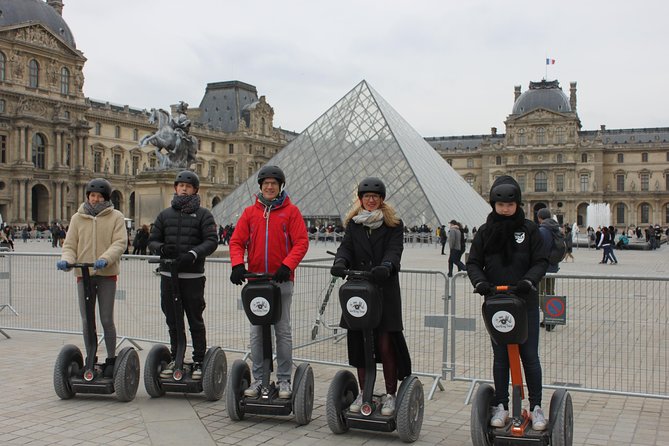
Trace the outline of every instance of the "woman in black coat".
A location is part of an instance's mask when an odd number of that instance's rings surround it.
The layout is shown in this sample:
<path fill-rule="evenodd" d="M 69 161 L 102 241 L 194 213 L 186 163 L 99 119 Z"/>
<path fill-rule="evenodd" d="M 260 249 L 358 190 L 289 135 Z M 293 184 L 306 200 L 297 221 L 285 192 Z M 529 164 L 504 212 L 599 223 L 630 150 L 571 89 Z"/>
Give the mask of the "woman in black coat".
<path fill-rule="evenodd" d="M 395 409 L 395 397 L 398 379 L 401 380 L 411 374 L 411 361 L 402 331 L 403 327 L 399 278 L 400 262 L 403 249 L 403 224 L 391 206 L 384 202 L 386 191 L 384 183 L 378 178 L 370 177 L 363 180 L 358 187 L 358 201 L 348 213 L 344 222 L 346 228 L 343 240 L 337 251 L 331 274 L 343 278 L 345 269 L 371 271 L 374 282 L 379 286 L 383 299 L 383 306 L 381 322 L 374 332 L 375 344 L 375 360 L 382 363 L 386 390 L 382 410 L 382 415 L 391 415 Z M 363 390 L 365 379 L 365 362 L 362 335 L 361 331 L 347 330 L 347 340 L 350 365 L 356 367 L 361 390 Z M 348 409 L 354 412 L 359 411 L 362 403 L 362 391 Z M 343 318 L 340 324 L 343 328 L 348 328 Z"/>
<path fill-rule="evenodd" d="M 541 406 L 542 390 L 542 371 L 538 351 L 539 329 L 539 307 L 537 285 L 545 275 L 548 265 L 548 259 L 538 227 L 535 223 L 527 219 L 521 206 L 521 190 L 517 182 L 510 176 L 504 175 L 496 179 L 490 191 L 490 202 L 493 209 L 474 237 L 466 266 L 468 275 L 477 293 L 486 296 L 494 292 L 494 285 L 514 285 L 519 296 L 525 299 L 528 319 L 528 338 L 519 348 L 528 390 L 533 430 L 545 430 L 547 425 Z M 506 346 L 492 342 L 493 354 L 493 371 L 495 387 L 491 425 L 495 427 L 502 427 L 506 424 L 509 413 L 508 407 L 509 401 L 509 360 Z"/>

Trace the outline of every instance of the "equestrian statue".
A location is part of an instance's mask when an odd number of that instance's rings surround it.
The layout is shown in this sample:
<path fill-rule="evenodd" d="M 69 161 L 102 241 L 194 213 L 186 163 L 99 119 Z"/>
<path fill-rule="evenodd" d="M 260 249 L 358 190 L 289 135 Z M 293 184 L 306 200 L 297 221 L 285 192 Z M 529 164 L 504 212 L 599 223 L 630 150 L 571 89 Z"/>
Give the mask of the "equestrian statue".
<path fill-rule="evenodd" d="M 151 125 L 157 123 L 158 129 L 154 134 L 143 137 L 138 144 L 141 149 L 149 144 L 155 146 L 155 151 L 158 162 L 157 170 L 176 169 L 188 169 L 196 160 L 196 155 L 198 148 L 197 138 L 189 134 L 191 123 L 187 116 L 188 104 L 181 100 L 176 108 L 176 116 L 172 117 L 168 112 L 162 109 L 151 109 L 148 121 Z"/>

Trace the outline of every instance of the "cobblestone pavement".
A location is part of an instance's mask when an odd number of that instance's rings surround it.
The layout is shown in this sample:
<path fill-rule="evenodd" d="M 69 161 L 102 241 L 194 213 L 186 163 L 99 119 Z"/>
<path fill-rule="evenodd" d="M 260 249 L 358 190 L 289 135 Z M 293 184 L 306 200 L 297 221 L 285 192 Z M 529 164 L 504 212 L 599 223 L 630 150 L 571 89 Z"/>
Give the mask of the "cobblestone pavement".
<path fill-rule="evenodd" d="M 58 399 L 53 390 L 52 378 L 54 361 L 60 348 L 67 343 L 83 344 L 80 336 L 27 332 L 13 330 L 7 332 L 11 339 L 0 336 L 0 363 L 2 406 L 0 413 L 0 445 L 67 445 L 90 444 L 129 445 L 201 445 L 228 444 L 251 445 L 263 444 L 278 445 L 380 445 L 401 443 L 396 433 L 380 433 L 352 430 L 342 435 L 331 434 L 325 418 L 325 397 L 329 383 L 338 369 L 313 364 L 316 385 L 313 418 L 310 424 L 299 427 L 292 417 L 267 417 L 247 415 L 243 421 L 233 422 L 227 416 L 224 401 L 208 402 L 200 395 L 173 394 L 157 399 L 149 398 L 141 384 L 136 398 L 130 403 L 117 402 L 113 396 L 80 395 L 65 401 Z M 572 391 L 575 418 L 574 445 L 669 445 L 669 400 L 618 396 Z M 469 430 L 470 407 L 464 404 L 469 387 L 468 383 L 445 381 L 445 391 L 436 393 L 432 400 L 426 401 L 423 427 L 417 445 L 471 445 Z M 656 251 L 617 251 L 619 265 L 599 265 L 601 252 L 583 248 L 574 250 L 576 261 L 562 265 L 562 272 L 616 273 L 627 275 L 666 275 L 669 271 L 669 250 L 666 246 Z M 405 248 L 403 265 L 408 268 L 444 269 L 447 259 L 435 246 Z M 49 243 L 33 241 L 25 244 L 19 241 L 16 249 L 21 251 L 54 252 Z M 326 257 L 325 251 L 336 245 L 313 244 L 308 257 Z M 150 345 L 142 345 L 140 356 L 142 365 Z M 234 354 L 228 354 L 228 364 L 238 357 Z M 547 402 L 552 391 L 546 390 L 543 398 Z M 657 339 L 666 344 L 668 339 Z"/>

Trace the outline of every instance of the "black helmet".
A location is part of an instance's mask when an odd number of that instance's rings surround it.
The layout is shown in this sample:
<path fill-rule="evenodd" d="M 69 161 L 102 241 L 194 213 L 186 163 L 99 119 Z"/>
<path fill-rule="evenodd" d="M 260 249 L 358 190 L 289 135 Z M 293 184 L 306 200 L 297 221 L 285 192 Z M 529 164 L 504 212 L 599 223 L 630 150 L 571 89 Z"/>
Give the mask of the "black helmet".
<path fill-rule="evenodd" d="M 386 195 L 386 189 L 383 181 L 378 178 L 374 177 L 367 177 L 360 182 L 358 186 L 358 197 L 361 198 L 366 193 L 378 193 L 384 200 Z"/>
<path fill-rule="evenodd" d="M 200 181 L 198 175 L 192 171 L 184 170 L 179 173 L 176 177 L 174 183 L 175 188 L 178 183 L 186 183 L 191 184 L 194 188 L 199 189 Z"/>
<path fill-rule="evenodd" d="M 89 181 L 86 186 L 85 190 L 85 194 L 87 198 L 91 192 L 97 192 L 101 194 L 105 200 L 105 201 L 109 201 L 111 195 L 112 189 L 111 185 L 106 179 L 102 178 L 96 178 Z"/>
<path fill-rule="evenodd" d="M 513 202 L 521 204 L 521 190 L 519 184 L 511 177 L 507 175 L 504 175 L 497 178 L 491 187 L 489 200 L 491 204 L 498 202 L 502 202 L 509 203 Z"/>
<path fill-rule="evenodd" d="M 263 180 L 270 178 L 274 178 L 280 183 L 280 187 L 285 184 L 285 175 L 281 169 L 277 166 L 269 166 L 269 165 L 261 168 L 258 173 L 257 180 L 259 185 L 262 185 Z"/>

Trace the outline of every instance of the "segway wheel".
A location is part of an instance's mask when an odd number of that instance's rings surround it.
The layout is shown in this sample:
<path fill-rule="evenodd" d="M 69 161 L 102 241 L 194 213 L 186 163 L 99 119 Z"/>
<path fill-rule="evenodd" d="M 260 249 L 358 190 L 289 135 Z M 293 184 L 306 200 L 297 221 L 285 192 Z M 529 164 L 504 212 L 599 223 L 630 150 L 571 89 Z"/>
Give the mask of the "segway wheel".
<path fill-rule="evenodd" d="M 65 400 L 74 397 L 76 393 L 72 386 L 71 377 L 79 373 L 83 366 L 83 357 L 79 348 L 71 343 L 63 347 L 59 353 L 54 368 L 54 374 L 53 379 L 55 392 L 58 397 Z"/>
<path fill-rule="evenodd" d="M 550 411 L 551 441 L 551 445 L 556 446 L 572 446 L 573 442 L 573 409 L 571 396 L 565 389 L 560 389 L 553 393 L 551 400 Z"/>
<path fill-rule="evenodd" d="M 312 368 L 309 364 L 303 363 L 296 369 L 294 382 L 296 385 L 293 394 L 293 408 L 297 423 L 300 425 L 307 425 L 311 420 L 314 396 L 314 376 Z"/>
<path fill-rule="evenodd" d="M 244 417 L 244 411 L 240 404 L 243 397 L 243 392 L 251 383 L 251 374 L 247 363 L 242 360 L 235 360 L 231 368 L 228 378 L 226 398 L 226 407 L 229 418 L 234 421 L 241 421 Z"/>
<path fill-rule="evenodd" d="M 223 350 L 219 347 L 213 347 L 209 349 L 209 353 L 205 358 L 202 374 L 202 384 L 205 397 L 210 401 L 216 401 L 220 400 L 224 392 L 227 380 L 227 359 Z"/>
<path fill-rule="evenodd" d="M 494 394 L 494 388 L 487 384 L 480 384 L 473 398 L 470 419 L 470 429 L 473 446 L 487 446 L 492 445 L 493 440 L 491 434 L 490 422 L 491 412 L 491 406 Z"/>
<path fill-rule="evenodd" d="M 403 381 L 402 385 L 406 388 L 400 391 L 401 398 L 398 402 L 396 417 L 397 428 L 400 439 L 407 443 L 415 442 L 419 437 L 422 426 L 424 411 L 424 393 L 423 386 L 420 380 L 414 376 L 410 376 Z"/>
<path fill-rule="evenodd" d="M 114 389 L 118 400 L 124 402 L 128 402 L 133 400 L 137 391 L 140 379 L 140 363 L 139 356 L 133 347 L 126 347 L 119 352 L 114 370 Z"/>
<path fill-rule="evenodd" d="M 171 360 L 170 350 L 164 345 L 160 344 L 156 344 L 150 351 L 146 358 L 144 372 L 144 383 L 147 393 L 153 398 L 161 397 L 166 393 L 160 382 L 160 373 L 162 370 Z"/>
<path fill-rule="evenodd" d="M 326 402 L 326 414 L 328 426 L 333 433 L 340 434 L 347 432 L 349 428 L 344 413 L 353 402 L 358 395 L 358 385 L 355 377 L 349 370 L 339 370 L 329 386 Z"/>

